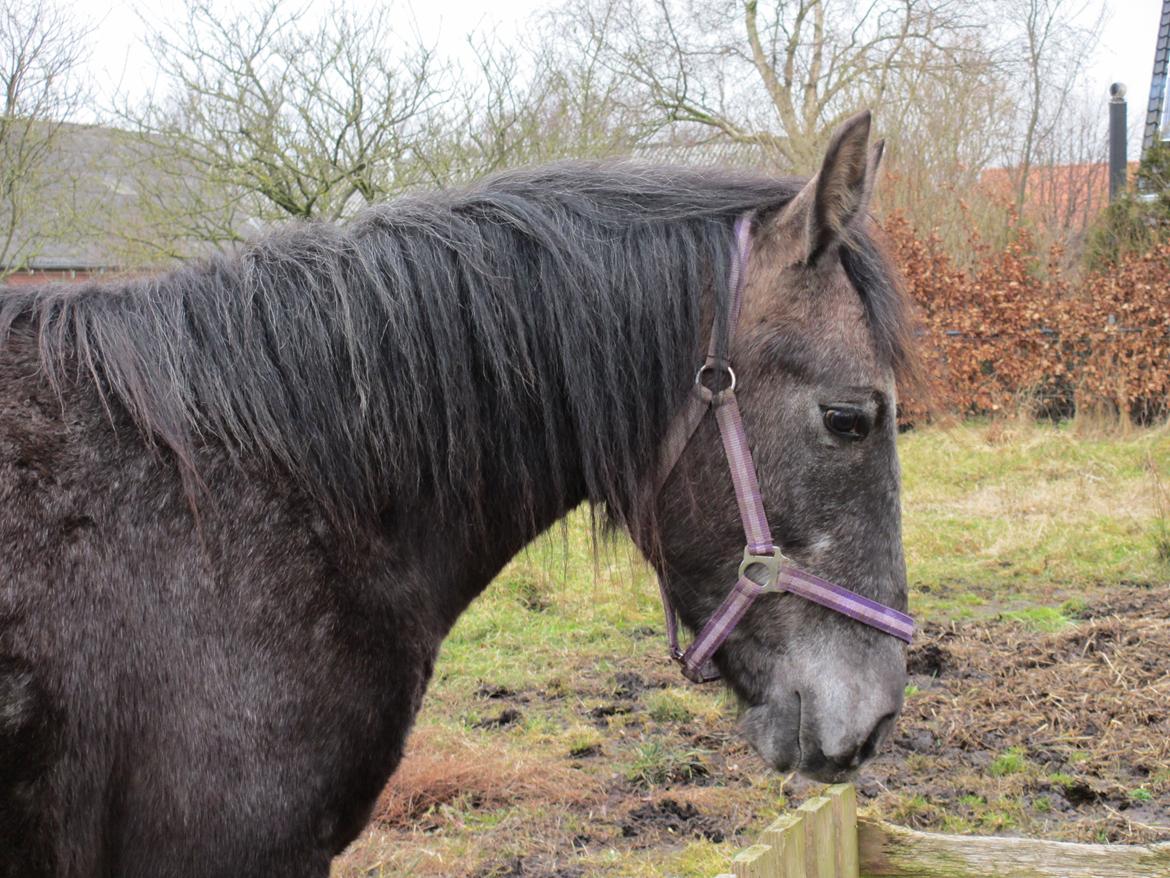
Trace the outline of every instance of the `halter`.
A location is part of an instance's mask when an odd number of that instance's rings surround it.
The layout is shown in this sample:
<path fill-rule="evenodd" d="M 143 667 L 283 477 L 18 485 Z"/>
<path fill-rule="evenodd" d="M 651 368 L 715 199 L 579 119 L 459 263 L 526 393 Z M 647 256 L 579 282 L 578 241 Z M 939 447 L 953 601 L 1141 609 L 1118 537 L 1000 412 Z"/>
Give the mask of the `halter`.
<path fill-rule="evenodd" d="M 764 510 L 756 471 L 735 395 L 736 377 L 728 359 L 720 355 L 715 332 L 713 328 L 707 358 L 698 371 L 687 404 L 671 426 L 663 451 L 657 486 L 659 492 L 708 410 L 714 410 L 729 466 L 747 543 L 736 581 L 730 592 L 684 653 L 679 646 L 677 615 L 660 577 L 659 581 L 671 656 L 681 664 L 684 676 L 697 684 L 720 678 L 711 658 L 760 595 L 771 592 L 790 592 L 909 643 L 915 628 L 912 617 L 798 568 L 775 546 Z M 735 224 L 735 245 L 729 279 L 728 347 L 738 321 L 751 245 L 751 214 L 740 215 Z M 703 382 L 706 376 L 724 373 L 726 386 L 715 392 Z"/>

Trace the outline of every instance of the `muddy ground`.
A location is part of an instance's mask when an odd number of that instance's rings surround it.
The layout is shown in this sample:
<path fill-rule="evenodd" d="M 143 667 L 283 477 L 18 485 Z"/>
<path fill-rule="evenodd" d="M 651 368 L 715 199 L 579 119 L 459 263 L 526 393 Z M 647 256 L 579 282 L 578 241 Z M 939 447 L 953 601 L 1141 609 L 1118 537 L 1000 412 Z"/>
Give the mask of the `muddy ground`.
<path fill-rule="evenodd" d="M 420 874 L 477 876 L 708 875 L 782 809 L 818 792 L 820 786 L 771 774 L 735 734 L 733 708 L 699 717 L 663 695 L 681 685 L 670 665 L 649 650 L 615 674 L 582 676 L 571 686 L 541 690 L 510 689 L 485 679 L 474 692 L 480 718 L 466 737 L 423 725 L 412 740 L 408 759 L 379 802 L 371 831 L 338 866 L 334 875 Z M 910 685 L 903 717 L 883 753 L 856 779 L 861 804 L 895 822 L 923 829 L 1085 841 L 1142 842 L 1170 839 L 1170 588 L 1119 587 L 1071 612 L 1074 622 L 1044 632 L 1028 621 L 1000 619 L 926 626 L 909 652 Z M 549 728 L 546 749 L 531 744 L 518 731 L 538 719 Z"/>

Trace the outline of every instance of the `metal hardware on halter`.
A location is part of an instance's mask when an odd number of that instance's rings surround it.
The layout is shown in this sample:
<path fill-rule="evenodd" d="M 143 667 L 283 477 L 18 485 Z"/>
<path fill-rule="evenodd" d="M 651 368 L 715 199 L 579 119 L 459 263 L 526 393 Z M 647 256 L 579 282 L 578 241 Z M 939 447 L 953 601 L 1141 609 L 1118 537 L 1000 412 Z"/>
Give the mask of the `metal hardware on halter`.
<path fill-rule="evenodd" d="M 739 577 L 748 579 L 760 586 L 763 591 L 768 592 L 780 591 L 778 581 L 781 563 L 789 565 L 789 561 L 774 545 L 770 554 L 759 554 L 751 552 L 751 547 L 745 545 L 743 559 L 739 567 Z M 768 574 L 762 582 L 749 574 L 749 570 L 755 567 L 763 567 Z"/>
<path fill-rule="evenodd" d="M 737 385 L 737 375 L 727 362 L 717 362 L 710 358 L 697 371 L 694 381 L 696 393 L 705 402 L 717 405 L 729 394 L 733 394 Z M 703 382 L 704 373 L 714 373 L 723 371 L 728 377 L 728 386 L 714 391 Z"/>
<path fill-rule="evenodd" d="M 663 451 L 655 489 L 660 490 L 707 412 L 715 411 L 747 541 L 737 579 L 728 594 L 685 651 L 679 645 L 677 616 L 662 579 L 659 583 L 664 609 L 671 657 L 680 663 L 684 677 L 694 682 L 708 682 L 720 676 L 711 659 L 760 594 L 788 592 L 909 643 L 915 630 L 912 617 L 795 567 L 774 544 L 763 505 L 756 471 L 736 400 L 736 375 L 725 356 L 721 356 L 714 331 L 706 361 L 695 375 L 695 392 L 671 426 Z M 735 245 L 729 282 L 728 333 L 733 332 L 738 320 L 751 241 L 751 214 L 745 214 L 735 221 Z M 705 373 L 726 372 L 729 385 L 716 391 L 702 383 Z M 762 583 L 749 574 L 761 567 L 765 574 Z"/>

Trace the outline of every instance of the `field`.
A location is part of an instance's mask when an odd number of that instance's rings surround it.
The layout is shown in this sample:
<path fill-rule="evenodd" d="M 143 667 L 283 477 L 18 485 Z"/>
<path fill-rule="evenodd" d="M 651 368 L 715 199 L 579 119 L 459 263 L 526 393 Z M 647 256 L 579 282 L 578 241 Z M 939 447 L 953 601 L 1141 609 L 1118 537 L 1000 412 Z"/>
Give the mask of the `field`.
<path fill-rule="evenodd" d="M 1128 432 L 996 421 L 907 433 L 900 439 L 904 474 L 905 536 L 914 613 L 926 627 L 911 651 L 906 710 L 893 739 L 857 779 L 861 801 L 895 823 L 957 832 L 1024 834 L 1059 839 L 1120 841 L 1170 839 L 1170 444 L 1168 428 Z M 735 735 L 735 705 L 719 688 L 688 685 L 667 660 L 656 585 L 624 541 L 593 549 L 587 516 L 581 513 L 516 559 L 447 639 L 404 763 L 382 797 L 370 828 L 335 865 L 333 876 L 711 876 L 725 869 L 729 857 L 782 809 L 816 792 L 819 786 L 772 773 Z"/>

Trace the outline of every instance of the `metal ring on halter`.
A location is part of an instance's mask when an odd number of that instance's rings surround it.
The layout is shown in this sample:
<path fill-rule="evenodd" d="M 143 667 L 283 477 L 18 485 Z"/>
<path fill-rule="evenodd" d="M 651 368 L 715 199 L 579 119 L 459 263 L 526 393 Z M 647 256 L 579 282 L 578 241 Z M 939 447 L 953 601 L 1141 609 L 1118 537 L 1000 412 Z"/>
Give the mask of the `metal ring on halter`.
<path fill-rule="evenodd" d="M 761 587 L 762 591 L 779 591 L 777 581 L 781 564 L 790 563 L 788 558 L 774 545 L 771 553 L 766 555 L 753 553 L 749 547 L 745 547 L 743 558 L 739 568 L 739 576 L 748 579 Z M 753 577 L 748 575 L 748 571 L 755 566 L 763 567 L 767 573 L 763 583 Z"/>
<path fill-rule="evenodd" d="M 695 376 L 695 385 L 696 391 L 705 402 L 718 403 L 725 394 L 734 392 L 737 382 L 736 374 L 729 364 L 708 362 L 701 366 Z M 707 387 L 702 380 L 705 372 L 726 372 L 730 385 L 720 390 L 714 391 Z"/>

